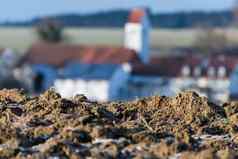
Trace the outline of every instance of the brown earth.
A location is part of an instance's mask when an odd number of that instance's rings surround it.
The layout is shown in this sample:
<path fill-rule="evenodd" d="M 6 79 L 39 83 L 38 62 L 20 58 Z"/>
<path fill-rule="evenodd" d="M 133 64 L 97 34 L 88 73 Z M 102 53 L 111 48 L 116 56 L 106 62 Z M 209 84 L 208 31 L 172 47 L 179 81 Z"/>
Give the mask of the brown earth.
<path fill-rule="evenodd" d="M 238 103 L 232 102 L 219 106 L 209 102 L 206 98 L 198 96 L 195 92 L 183 92 L 172 98 L 155 96 L 130 102 L 122 102 L 100 103 L 88 101 L 85 96 L 81 95 L 76 96 L 70 100 L 61 98 L 54 90 L 50 90 L 38 97 L 30 97 L 24 94 L 23 91 L 13 90 L 1 90 L 0 95 L 0 158 L 63 158 L 67 159 L 86 158 L 145 158 L 198 159 L 202 158 L 207 159 L 233 159 L 238 158 Z"/>

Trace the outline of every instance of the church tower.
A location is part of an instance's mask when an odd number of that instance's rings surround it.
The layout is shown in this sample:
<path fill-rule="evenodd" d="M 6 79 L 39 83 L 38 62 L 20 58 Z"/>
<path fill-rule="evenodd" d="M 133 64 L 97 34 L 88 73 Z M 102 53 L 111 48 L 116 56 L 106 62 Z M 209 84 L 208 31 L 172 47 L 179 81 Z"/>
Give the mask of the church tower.
<path fill-rule="evenodd" d="M 145 9 L 133 9 L 130 14 L 128 18 L 128 21 L 125 26 L 125 37 L 124 44 L 126 48 L 135 50 L 139 55 L 140 58 L 143 63 L 148 63 L 150 59 L 149 40 L 149 34 L 151 26 L 150 25 L 148 14 Z"/>

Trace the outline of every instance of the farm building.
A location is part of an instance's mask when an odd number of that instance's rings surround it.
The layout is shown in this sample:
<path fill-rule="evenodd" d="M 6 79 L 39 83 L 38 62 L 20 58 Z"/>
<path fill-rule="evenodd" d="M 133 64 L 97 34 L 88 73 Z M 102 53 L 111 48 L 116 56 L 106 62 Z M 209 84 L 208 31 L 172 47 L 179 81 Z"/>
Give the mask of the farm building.
<path fill-rule="evenodd" d="M 149 63 L 147 64 L 140 63 L 128 64 L 122 66 L 113 77 L 111 81 L 112 92 L 110 92 L 110 99 L 114 100 L 121 99 L 133 99 L 136 97 L 142 97 L 154 95 L 158 94 L 168 96 L 172 96 L 181 91 L 182 90 L 197 90 L 200 94 L 208 97 L 215 102 L 223 102 L 229 100 L 230 83 L 230 79 L 229 77 L 232 72 L 232 68 L 228 69 L 232 66 L 228 61 L 224 61 L 219 58 L 219 56 L 211 58 L 205 59 L 201 57 L 192 55 L 194 56 L 184 56 L 162 57 L 152 57 Z"/>
<path fill-rule="evenodd" d="M 20 56 L 15 52 L 12 49 L 8 48 L 3 48 L 5 49 L 0 49 L 0 89 L 6 88 L 10 89 L 15 88 L 25 88 L 21 81 L 17 80 L 14 75 L 14 71 L 17 66 L 18 62 L 20 58 Z"/>

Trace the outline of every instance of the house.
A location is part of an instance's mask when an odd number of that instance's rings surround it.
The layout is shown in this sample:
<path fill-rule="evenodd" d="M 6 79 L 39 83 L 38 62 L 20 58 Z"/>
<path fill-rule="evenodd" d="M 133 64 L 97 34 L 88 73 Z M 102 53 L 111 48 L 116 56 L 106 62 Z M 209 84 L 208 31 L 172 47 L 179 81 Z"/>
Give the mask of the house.
<path fill-rule="evenodd" d="M 14 73 L 17 66 L 18 61 L 20 58 L 20 56 L 11 49 L 9 48 L 0 48 L 0 89 L 4 89 L 5 88 L 9 89 L 16 88 L 25 88 L 21 81 L 16 78 Z"/>
<path fill-rule="evenodd" d="M 35 74 L 34 85 L 34 89 L 37 93 L 45 90 L 59 82 L 67 81 L 70 79 L 77 80 L 83 80 L 88 82 L 92 82 L 104 80 L 108 81 L 117 67 L 123 63 L 129 62 L 132 63 L 140 61 L 140 60 L 135 51 L 130 49 L 122 48 L 99 47 L 87 46 L 82 46 L 63 44 L 55 44 L 39 43 L 31 47 L 29 54 L 24 58 L 32 67 L 32 69 Z M 57 84 L 55 88 L 59 88 L 60 91 L 68 88 L 62 88 L 66 85 L 60 85 L 61 87 L 60 89 Z M 70 96 L 70 94 L 65 96 Z"/>
<path fill-rule="evenodd" d="M 4 49 L 0 49 L 0 74 L 1 78 L 7 77 L 11 75 L 14 67 L 15 67 L 19 59 L 19 55 L 16 54 L 12 49 L 8 48 L 2 48 Z"/>
<path fill-rule="evenodd" d="M 219 67 L 214 66 L 214 76 L 209 77 L 209 67 L 202 67 L 203 58 L 195 56 L 169 56 L 167 57 L 151 57 L 149 64 L 139 63 L 130 63 L 122 65 L 120 70 L 119 68 L 111 80 L 110 87 L 110 99 L 113 100 L 134 99 L 136 97 L 144 97 L 154 95 L 159 95 L 172 96 L 176 94 L 182 90 L 193 89 L 207 96 L 210 96 L 211 92 L 209 92 L 210 88 L 213 92 L 212 95 L 216 95 L 214 92 L 216 91 L 221 94 L 225 101 L 228 97 L 227 92 L 220 92 L 224 90 L 228 90 L 229 82 L 229 78 L 224 73 L 219 75 Z M 216 86 L 219 84 L 220 88 Z M 210 60 L 209 63 L 210 66 Z"/>
<path fill-rule="evenodd" d="M 128 63 L 148 63 L 150 58 L 149 43 L 149 33 L 150 27 L 147 12 L 143 9 L 135 9 L 131 11 L 128 21 L 125 25 L 125 47 L 95 46 L 76 45 L 61 43 L 44 43 L 44 42 L 33 44 L 23 59 L 24 63 L 28 63 L 31 67 L 34 74 L 33 81 L 33 86 L 34 92 L 41 92 L 53 86 L 65 97 L 69 97 L 78 94 L 85 94 L 92 99 L 104 101 L 109 100 L 109 93 L 111 80 L 116 72 L 120 69 L 123 64 Z"/>

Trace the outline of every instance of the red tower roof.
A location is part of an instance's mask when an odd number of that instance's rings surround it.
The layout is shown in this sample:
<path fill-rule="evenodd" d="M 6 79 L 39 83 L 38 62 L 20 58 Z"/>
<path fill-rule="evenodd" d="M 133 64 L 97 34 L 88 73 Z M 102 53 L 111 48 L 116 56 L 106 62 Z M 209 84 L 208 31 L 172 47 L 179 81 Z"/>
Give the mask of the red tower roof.
<path fill-rule="evenodd" d="M 139 23 L 143 20 L 142 19 L 146 14 L 146 13 L 144 9 L 133 9 L 130 14 L 129 17 L 128 22 L 133 23 Z"/>

